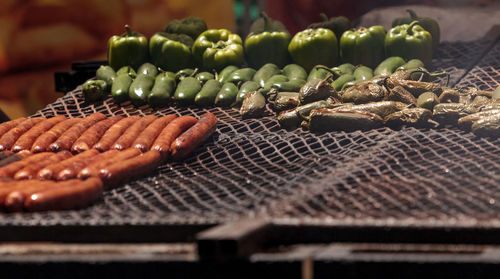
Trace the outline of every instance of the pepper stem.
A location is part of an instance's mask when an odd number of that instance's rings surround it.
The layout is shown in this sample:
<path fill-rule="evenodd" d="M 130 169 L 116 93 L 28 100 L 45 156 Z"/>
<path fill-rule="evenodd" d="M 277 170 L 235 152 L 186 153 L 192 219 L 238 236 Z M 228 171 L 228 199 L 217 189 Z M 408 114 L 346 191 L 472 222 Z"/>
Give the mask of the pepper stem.
<path fill-rule="evenodd" d="M 418 17 L 415 12 L 416 11 L 414 11 L 410 9 L 405 10 L 410 14 L 410 18 L 414 20 L 417 20 L 418 18 Z"/>
<path fill-rule="evenodd" d="M 132 31 L 129 25 L 127 25 L 129 24 L 125 25 L 126 35 L 127 36 L 132 36 Z"/>
<path fill-rule="evenodd" d="M 267 30 L 269 26 L 269 23 L 270 19 L 266 12 L 261 12 L 260 15 L 263 18 L 264 22 L 265 30 Z"/>
<path fill-rule="evenodd" d="M 420 21 L 419 20 L 415 20 L 413 21 L 409 24 L 409 25 L 407 29 L 407 34 L 412 35 L 413 35 L 413 31 L 412 30 L 413 26 L 417 25 Z"/>
<path fill-rule="evenodd" d="M 320 13 L 320 16 L 321 20 L 325 22 L 329 20 L 329 19 L 325 13 Z"/>

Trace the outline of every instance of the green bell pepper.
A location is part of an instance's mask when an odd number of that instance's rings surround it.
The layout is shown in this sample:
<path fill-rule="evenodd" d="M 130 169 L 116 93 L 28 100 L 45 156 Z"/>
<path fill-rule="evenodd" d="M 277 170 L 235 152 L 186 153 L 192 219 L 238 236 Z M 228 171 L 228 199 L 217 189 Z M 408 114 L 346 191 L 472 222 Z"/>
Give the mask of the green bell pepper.
<path fill-rule="evenodd" d="M 181 69 L 189 67 L 191 64 L 192 53 L 191 55 L 191 48 L 193 44 L 193 40 L 189 36 L 182 34 L 173 34 L 162 32 L 158 32 L 151 37 L 149 43 L 149 51 L 153 64 L 162 69 L 175 72 Z"/>
<path fill-rule="evenodd" d="M 194 17 L 188 17 L 181 20 L 173 20 L 169 23 L 165 29 L 165 32 L 170 33 L 180 34 L 184 34 L 190 36 L 194 40 L 203 32 L 207 30 L 207 26 L 204 20 L 200 18 Z"/>
<path fill-rule="evenodd" d="M 293 60 L 307 71 L 309 71 L 316 65 L 320 64 L 332 67 L 337 62 L 338 56 L 338 45 L 336 36 L 331 30 L 323 28 L 316 29 L 307 29 L 296 34 L 292 39 L 288 47 L 288 50 Z"/>
<path fill-rule="evenodd" d="M 322 13 L 320 15 L 322 22 L 319 22 L 311 24 L 306 28 L 318 29 L 316 28 L 324 28 L 329 29 L 334 32 L 337 38 L 340 38 L 344 32 L 348 30 L 350 27 L 350 22 L 348 18 L 344 16 L 334 17 L 333 17 L 329 19 L 326 14 Z"/>
<path fill-rule="evenodd" d="M 241 38 L 236 34 L 231 33 L 228 29 L 211 29 L 204 32 L 198 37 L 194 43 L 192 50 L 193 55 L 197 63 L 205 69 L 209 70 L 213 69 L 220 70 L 226 66 L 231 65 L 239 66 L 243 64 L 244 56 L 244 52 Z"/>
<path fill-rule="evenodd" d="M 430 65 L 432 57 L 432 35 L 419 25 L 417 21 L 414 21 L 410 24 L 399 25 L 393 28 L 387 33 L 385 40 L 385 49 L 387 57 L 394 56 L 399 56 L 407 60 L 414 59 L 420 59 L 426 65 Z"/>
<path fill-rule="evenodd" d="M 440 28 L 438 23 L 436 20 L 427 17 L 423 18 L 418 17 L 414 11 L 410 9 L 406 10 L 410 15 L 410 17 L 404 18 L 396 18 L 392 23 L 392 27 L 404 24 L 409 24 L 413 21 L 418 20 L 419 22 L 418 24 L 431 34 L 433 43 L 433 50 L 436 50 L 440 42 Z"/>
<path fill-rule="evenodd" d="M 125 25 L 126 32 L 120 36 L 112 36 L 108 41 L 107 54 L 108 64 L 116 71 L 124 66 L 130 66 L 136 69 L 144 63 L 148 61 L 149 58 L 148 41 L 147 37 L 139 33 L 131 31 L 130 26 Z"/>
<path fill-rule="evenodd" d="M 252 23 L 249 34 L 246 38 L 244 44 L 247 63 L 254 68 L 259 68 L 268 63 L 276 64 L 280 68 L 286 65 L 289 59 L 288 49 L 288 44 L 290 43 L 291 37 L 285 26 L 280 22 L 269 18 L 266 13 L 261 13 L 261 16 Z"/>
<path fill-rule="evenodd" d="M 384 47 L 384 42 L 386 34 L 386 30 L 381 24 L 367 28 L 362 27 L 358 29 L 345 31 L 340 39 L 340 56 L 344 62 L 349 62 L 355 65 L 364 65 L 372 68 L 377 66 L 384 58 L 385 54 Z"/>

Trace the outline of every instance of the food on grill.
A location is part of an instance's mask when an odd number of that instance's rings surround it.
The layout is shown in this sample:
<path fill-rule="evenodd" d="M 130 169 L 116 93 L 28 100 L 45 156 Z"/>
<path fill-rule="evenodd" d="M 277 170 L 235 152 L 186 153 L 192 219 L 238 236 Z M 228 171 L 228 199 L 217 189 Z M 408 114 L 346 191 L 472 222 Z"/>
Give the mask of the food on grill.
<path fill-rule="evenodd" d="M 324 109 L 316 109 L 312 110 L 308 118 L 307 126 L 310 131 L 315 132 L 342 131 L 369 130 L 379 127 L 383 124 L 383 119 L 379 116 L 370 112 L 353 110 L 335 110 L 323 108 Z"/>
<path fill-rule="evenodd" d="M 398 127 L 403 125 L 414 126 L 424 126 L 429 123 L 428 121 L 432 116 L 432 112 L 427 109 L 414 107 L 412 108 L 406 108 L 399 111 L 393 113 L 385 117 L 384 120 L 385 124 L 391 127 Z"/>
<path fill-rule="evenodd" d="M 177 137 L 192 126 L 196 124 L 198 120 L 191 116 L 182 116 L 173 120 L 162 130 L 160 134 L 156 139 L 153 144 L 152 149 L 160 152 L 165 159 L 169 154 L 171 145 Z"/>
<path fill-rule="evenodd" d="M 256 118 L 260 117 L 264 114 L 266 107 L 266 100 L 264 96 L 258 91 L 253 91 L 246 95 L 244 98 L 242 105 L 240 109 L 240 113 L 243 118 Z"/>
<path fill-rule="evenodd" d="M 228 82 L 223 84 L 221 88 L 217 94 L 214 103 L 214 105 L 222 107 L 228 107 L 236 101 L 237 96 L 238 92 L 238 88 L 235 84 Z"/>
<path fill-rule="evenodd" d="M 101 135 L 105 136 L 107 132 L 118 133 L 118 138 L 111 140 L 124 150 L 111 149 L 101 153 L 97 148 L 89 148 L 73 156 L 69 150 L 69 144 L 60 145 L 68 148 L 55 152 L 30 153 L 31 146 L 17 153 L 6 151 L 1 152 L 0 171 L 0 208 L 4 208 L 8 211 L 30 211 L 79 208 L 98 199 L 103 188 L 108 189 L 151 172 L 172 154 L 172 159 L 179 160 L 185 158 L 205 141 L 215 130 L 217 119 L 212 113 L 204 113 L 199 120 L 191 116 L 177 117 L 173 114 L 158 118 L 153 115 L 142 117 L 106 117 L 98 112 L 83 119 L 63 132 L 57 142 L 64 136 L 63 140 L 76 137 L 72 134 L 84 130 L 83 135 L 88 134 L 91 142 L 85 141 L 86 147 L 90 147 Z M 59 119 L 60 124 L 68 120 Z M 41 118 L 43 122 L 52 119 Z M 132 122 L 124 121 L 132 118 Z M 24 119 L 18 126 L 26 122 Z M 125 123 L 132 124 L 121 127 Z M 104 125 L 98 126 L 98 122 Z M 25 133 L 30 133 L 28 129 Z"/>
<path fill-rule="evenodd" d="M 64 132 L 63 132 L 61 136 L 49 146 L 50 151 L 56 152 L 63 150 L 69 150 L 73 144 L 81 135 L 84 132 L 90 127 L 100 120 L 106 119 L 105 115 L 101 113 L 95 113 L 83 119 L 82 120 Z"/>
<path fill-rule="evenodd" d="M 347 17 L 343 16 L 328 18 L 326 14 L 322 13 L 320 13 L 321 22 L 314 23 L 309 25 L 307 28 L 326 28 L 332 30 L 335 34 L 337 38 L 340 38 L 345 31 L 349 29 L 351 25 L 349 20 Z"/>
<path fill-rule="evenodd" d="M 152 107 L 162 107 L 167 105 L 176 88 L 175 74 L 168 72 L 164 72 L 157 75 L 155 79 L 154 85 L 150 93 L 147 98 L 148 104 Z"/>
<path fill-rule="evenodd" d="M 111 90 L 111 87 L 116 77 L 116 72 L 110 66 L 102 65 L 97 69 L 96 74 L 96 79 L 99 80 L 103 80 L 106 84 L 105 91 L 108 92 Z"/>
<path fill-rule="evenodd" d="M 355 65 L 365 65 L 369 67 L 375 67 L 385 58 L 384 43 L 386 35 L 386 31 L 384 27 L 380 25 L 376 25 L 368 28 L 362 27 L 355 29 L 346 31 L 339 37 L 340 43 L 340 56 L 343 61 L 348 61 Z"/>
<path fill-rule="evenodd" d="M 412 23 L 395 26 L 387 32 L 385 39 L 385 52 L 387 56 L 399 56 L 407 60 L 414 59 L 419 59 L 426 65 L 430 65 L 433 53 L 433 44 L 432 35 L 421 26 L 419 25 L 418 21 L 413 21 Z"/>
<path fill-rule="evenodd" d="M 490 137 L 500 137 L 500 114 L 496 114 L 494 115 L 486 116 L 481 118 L 473 123 L 471 127 L 471 131 L 477 135 L 479 136 Z"/>
<path fill-rule="evenodd" d="M 203 19 L 195 17 L 187 17 L 180 20 L 173 20 L 169 23 L 165 29 L 165 32 L 169 33 L 180 34 L 185 34 L 189 36 L 194 39 L 195 39 L 203 32 L 207 30 L 207 26 L 205 21 Z"/>
<path fill-rule="evenodd" d="M 100 139 L 93 147 L 102 152 L 110 149 L 118 138 L 125 132 L 127 128 L 140 119 L 140 116 L 132 116 L 130 117 L 124 118 L 120 120 L 109 128 Z"/>
<path fill-rule="evenodd" d="M 239 36 L 226 29 L 210 29 L 200 34 L 196 39 L 193 45 L 192 51 L 195 62 L 203 68 L 209 70 L 213 69 L 220 70 L 229 65 L 234 65 L 239 66 L 243 64 L 244 60 L 243 42 Z"/>
<path fill-rule="evenodd" d="M 86 101 L 91 102 L 95 102 L 101 100 L 107 95 L 106 92 L 107 85 L 105 81 L 101 80 L 87 80 L 82 86 L 82 93 Z"/>
<path fill-rule="evenodd" d="M 433 49 L 435 50 L 439 44 L 440 40 L 440 29 L 439 25 L 436 20 L 426 17 L 420 18 L 413 10 L 409 9 L 407 11 L 411 17 L 403 18 L 396 18 L 392 23 L 392 27 L 404 24 L 409 24 L 414 21 L 418 21 L 418 25 L 422 26 L 424 29 L 430 33 L 432 37 L 432 41 Z"/>
<path fill-rule="evenodd" d="M 55 125 L 67 119 L 62 115 L 57 115 L 57 116 L 44 120 L 40 122 L 34 126 L 25 133 L 21 135 L 12 148 L 12 151 L 17 152 L 23 150 L 29 150 L 33 144 L 36 139 L 42 134 L 49 130 Z"/>
<path fill-rule="evenodd" d="M 126 32 L 120 36 L 113 36 L 108 40 L 107 56 L 108 64 L 116 71 L 125 66 L 131 66 L 135 69 L 148 61 L 149 52 L 148 47 L 148 38 L 137 32 L 133 32 L 128 25 L 125 26 Z"/>
<path fill-rule="evenodd" d="M 71 118 L 61 122 L 57 124 L 48 131 L 38 137 L 33 144 L 31 151 L 35 153 L 49 151 L 49 146 L 60 137 L 63 133 L 82 120 L 82 118 Z"/>
<path fill-rule="evenodd" d="M 92 148 L 99 140 L 108 129 L 117 122 L 124 118 L 121 116 L 114 116 L 103 120 L 96 123 L 85 131 L 74 143 L 71 148 L 72 152 L 78 153 L 86 151 Z"/>
<path fill-rule="evenodd" d="M 205 83 L 201 89 L 196 95 L 194 100 L 195 104 L 201 107 L 204 107 L 213 105 L 215 101 L 218 92 L 221 90 L 222 86 L 218 80 L 213 79 L 205 82 Z M 242 85 L 237 97 L 238 98 L 241 94 L 245 94 L 250 91 L 246 91 L 240 94 L 244 87 L 244 86 L 248 88 L 248 83 L 256 83 L 252 81 L 248 81 L 244 83 L 247 85 Z M 259 88 L 259 86 L 251 88 L 251 91 L 255 90 Z"/>
<path fill-rule="evenodd" d="M 322 64 L 331 67 L 337 63 L 338 57 L 338 43 L 336 35 L 331 30 L 323 28 L 318 28 L 316 29 L 307 29 L 297 33 L 292 39 L 288 47 L 288 50 L 295 63 L 303 67 L 309 72 L 315 65 Z"/>
<path fill-rule="evenodd" d="M 22 135 L 38 123 L 44 120 L 46 118 L 39 117 L 35 117 L 37 118 L 32 118 L 26 119 L 23 121 L 18 125 L 11 129 L 3 135 L 0 139 L 0 151 L 5 150 L 10 150 L 20 136 Z"/>
<path fill-rule="evenodd" d="M 174 99 L 178 102 L 183 105 L 188 105 L 193 103 L 197 94 L 200 92 L 201 88 L 201 83 L 196 78 L 192 77 L 186 77 L 180 81 L 174 93 Z"/>
<path fill-rule="evenodd" d="M 27 119 L 25 117 L 21 117 L 19 118 L 5 122 L 1 124 L 0 125 L 0 138 L 6 133 Z"/>
<path fill-rule="evenodd" d="M 158 32 L 151 37 L 149 41 L 149 51 L 152 62 L 159 67 L 163 69 L 168 69 L 175 72 L 188 67 L 192 64 L 192 55 L 191 51 L 194 41 L 190 36 L 183 34 L 177 34 L 162 32 Z"/>
<path fill-rule="evenodd" d="M 133 80 L 130 86 L 129 91 L 129 97 L 131 102 L 136 106 L 141 106 L 147 104 L 149 95 L 154 85 L 155 80 L 155 76 L 148 74 L 138 73 L 137 77 Z"/>

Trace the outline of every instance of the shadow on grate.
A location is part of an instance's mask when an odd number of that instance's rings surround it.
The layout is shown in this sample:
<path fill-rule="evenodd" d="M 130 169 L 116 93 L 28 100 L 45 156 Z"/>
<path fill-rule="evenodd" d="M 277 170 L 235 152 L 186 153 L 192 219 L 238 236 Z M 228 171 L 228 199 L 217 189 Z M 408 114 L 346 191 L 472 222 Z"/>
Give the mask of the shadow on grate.
<path fill-rule="evenodd" d="M 485 56 L 481 59 L 477 65 L 473 67 L 471 71 L 465 76 L 461 79 L 457 86 L 476 86 L 482 90 L 493 90 L 500 85 L 500 41 L 498 41 L 491 50 L 487 52 Z"/>

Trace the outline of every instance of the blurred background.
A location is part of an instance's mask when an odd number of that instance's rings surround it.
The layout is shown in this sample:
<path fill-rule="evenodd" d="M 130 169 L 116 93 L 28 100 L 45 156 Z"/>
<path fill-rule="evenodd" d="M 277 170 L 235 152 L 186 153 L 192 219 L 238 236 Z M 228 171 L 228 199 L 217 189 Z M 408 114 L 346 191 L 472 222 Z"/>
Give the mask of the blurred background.
<path fill-rule="evenodd" d="M 311 23 L 319 21 L 319 13 L 324 11 L 329 17 L 343 15 L 360 24 L 365 25 L 383 24 L 387 28 L 395 17 L 406 16 L 404 5 L 419 5 L 416 9 L 420 16 L 432 16 L 439 21 L 442 30 L 446 30 L 446 23 L 452 25 L 454 31 L 442 32 L 442 40 L 458 40 L 477 39 L 484 35 L 500 17 L 499 0 L 383 0 L 379 1 L 359 0 L 333 1 L 323 0 L 147 0 L 2 0 L 0 4 L 0 109 L 11 118 L 30 115 L 62 96 L 62 92 L 56 92 L 54 85 L 54 72 L 69 70 L 73 61 L 104 60 L 107 40 L 111 35 L 123 33 L 124 24 L 130 24 L 134 30 L 149 36 L 163 29 L 170 20 L 191 16 L 201 17 L 206 21 L 209 28 L 226 28 L 238 33 L 244 37 L 252 20 L 258 17 L 259 11 L 264 10 L 272 17 L 281 20 L 293 35 Z"/>

